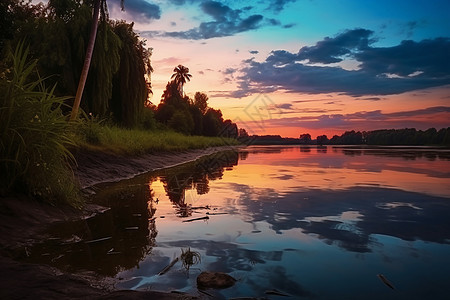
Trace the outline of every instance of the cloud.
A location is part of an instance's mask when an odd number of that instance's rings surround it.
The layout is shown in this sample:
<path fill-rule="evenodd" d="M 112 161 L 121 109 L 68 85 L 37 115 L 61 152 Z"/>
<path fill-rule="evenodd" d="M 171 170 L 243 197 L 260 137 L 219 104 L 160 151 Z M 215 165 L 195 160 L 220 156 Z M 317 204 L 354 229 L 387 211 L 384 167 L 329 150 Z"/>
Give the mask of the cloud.
<path fill-rule="evenodd" d="M 415 30 L 420 27 L 426 24 L 426 22 L 425 20 L 421 20 L 419 21 L 410 21 L 403 25 L 403 28 L 400 33 L 403 34 L 405 34 L 407 38 L 411 38 L 413 35 Z"/>
<path fill-rule="evenodd" d="M 362 29 L 356 29 L 352 30 L 349 30 L 333 38 L 327 37 L 315 45 L 310 47 L 306 46 L 300 49 L 299 53 L 297 54 L 298 60 L 302 60 L 306 59 L 313 63 L 322 63 L 327 64 L 340 62 L 344 59 L 340 58 L 345 55 L 349 55 L 354 51 L 358 51 L 366 49 L 375 40 L 370 40 L 369 38 L 373 33 L 373 31 Z"/>
<path fill-rule="evenodd" d="M 371 47 L 373 31 L 362 29 L 355 29 L 346 31 L 332 38 L 328 37 L 312 46 L 302 47 L 296 54 L 285 50 L 273 50 L 265 61 L 259 62 L 253 58 L 245 61 L 239 79 L 238 86 L 240 90 L 233 92 L 231 96 L 247 96 L 254 93 L 271 92 L 278 90 L 311 94 L 330 93 L 340 93 L 357 97 L 367 96 L 401 94 L 405 92 L 450 84 L 450 61 L 447 56 L 450 51 L 450 38 L 438 38 L 416 42 L 410 40 L 402 41 L 399 45 L 390 47 Z M 358 70 L 347 70 L 333 64 L 342 62 L 344 58 L 350 58 L 359 62 Z M 367 100 L 377 100 L 374 96 Z"/>
<path fill-rule="evenodd" d="M 256 50 L 250 50 L 249 53 L 252 54 L 257 54 L 260 52 Z"/>
<path fill-rule="evenodd" d="M 417 72 L 422 72 L 415 77 L 439 78 L 450 77 L 450 61 L 449 57 L 450 49 L 450 38 L 437 38 L 424 40 L 417 42 L 410 40 L 404 40 L 397 46 L 385 48 L 368 48 L 359 53 L 355 54 L 355 59 L 361 62 L 360 66 L 364 71 L 376 74 L 394 74 L 404 78 Z"/>
<path fill-rule="evenodd" d="M 160 19 L 161 15 L 161 10 L 159 6 L 155 4 L 150 3 L 144 0 L 126 0 L 124 4 L 125 11 L 132 16 L 133 20 L 140 22 L 147 22 L 153 19 Z M 113 0 L 112 5 L 120 6 L 120 0 Z"/>
<path fill-rule="evenodd" d="M 384 128 L 394 128 L 417 127 L 428 128 L 435 127 L 438 123 L 442 128 L 448 126 L 447 120 L 440 122 L 437 120 L 429 120 L 429 124 L 422 120 L 424 116 L 430 116 L 440 114 L 450 114 L 450 107 L 442 106 L 436 106 L 423 109 L 408 111 L 404 111 L 392 113 L 384 113 L 380 110 L 368 111 L 363 111 L 347 114 L 333 114 L 311 115 L 306 116 L 285 118 L 266 120 L 265 124 L 272 127 L 299 127 L 315 129 L 327 129 L 331 128 L 347 130 L 349 128 L 354 128 L 356 131 L 359 128 L 365 128 L 369 130 Z"/>
<path fill-rule="evenodd" d="M 223 71 L 221 72 L 226 75 L 231 75 L 237 71 L 237 69 L 233 68 L 228 68 Z"/>
<path fill-rule="evenodd" d="M 294 2 L 297 0 L 272 0 L 267 8 L 267 10 L 271 10 L 277 13 L 282 11 L 283 10 L 285 5 L 290 2 Z"/>
<path fill-rule="evenodd" d="M 255 14 L 243 17 L 243 15 L 251 9 L 251 7 L 246 7 L 242 9 L 234 9 L 229 6 L 217 1 L 204 1 L 200 3 L 200 8 L 205 14 L 214 20 L 206 22 L 201 22 L 199 26 L 185 31 L 145 31 L 141 33 L 150 36 L 170 37 L 175 38 L 196 40 L 230 36 L 243 32 L 257 29 L 263 26 L 276 25 L 280 25 L 279 21 L 272 19 L 268 19 L 264 21 L 264 17 L 259 14 Z M 187 1 L 175 1 L 174 4 L 181 5 Z"/>

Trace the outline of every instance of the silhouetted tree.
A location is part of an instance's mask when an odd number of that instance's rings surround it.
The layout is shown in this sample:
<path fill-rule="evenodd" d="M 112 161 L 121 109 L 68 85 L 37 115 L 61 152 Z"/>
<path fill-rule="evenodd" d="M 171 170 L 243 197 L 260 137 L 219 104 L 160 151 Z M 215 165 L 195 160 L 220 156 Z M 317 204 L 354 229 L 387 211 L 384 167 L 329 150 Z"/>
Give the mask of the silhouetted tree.
<path fill-rule="evenodd" d="M 301 134 L 299 138 L 301 144 L 310 144 L 311 142 L 311 135 L 308 133 L 304 134 Z"/>
<path fill-rule="evenodd" d="M 243 137 L 244 138 L 249 136 L 249 135 L 246 130 L 247 129 L 241 128 L 239 128 L 238 135 L 239 137 Z"/>
<path fill-rule="evenodd" d="M 319 135 L 321 136 L 317 136 L 316 140 L 317 144 L 321 146 L 327 144 L 328 144 L 329 141 L 327 136 L 325 135 Z"/>
<path fill-rule="evenodd" d="M 118 72 L 114 75 L 113 82 L 113 90 L 111 102 L 111 108 L 116 119 L 122 124 L 131 127 L 138 125 L 142 118 L 143 111 L 150 92 L 149 85 L 144 75 L 150 76 L 151 68 L 149 61 L 151 53 L 145 49 L 144 44 L 133 30 L 133 23 L 128 24 L 123 21 L 113 22 L 113 30 L 120 39 L 122 43 L 120 51 L 120 64 Z"/>
<path fill-rule="evenodd" d="M 221 131 L 220 136 L 230 138 L 237 138 L 238 136 L 238 128 L 236 124 L 231 121 L 231 120 L 228 119 L 223 122 Z"/>
<path fill-rule="evenodd" d="M 178 86 L 178 90 L 181 96 L 185 96 L 184 95 L 183 87 L 186 82 L 186 81 L 190 81 L 191 76 L 193 75 L 189 74 L 189 68 L 186 67 L 180 64 L 181 65 L 176 66 L 173 71 L 174 73 L 171 77 Z"/>
<path fill-rule="evenodd" d="M 218 136 L 221 131 L 223 120 L 222 112 L 220 110 L 216 110 L 212 108 L 209 108 L 206 113 L 203 120 L 204 135 L 209 136 Z"/>
<path fill-rule="evenodd" d="M 200 110 L 202 114 L 205 114 L 208 108 L 208 102 L 207 104 L 208 99 L 208 96 L 204 93 L 200 92 L 196 92 L 194 98 L 194 105 Z"/>

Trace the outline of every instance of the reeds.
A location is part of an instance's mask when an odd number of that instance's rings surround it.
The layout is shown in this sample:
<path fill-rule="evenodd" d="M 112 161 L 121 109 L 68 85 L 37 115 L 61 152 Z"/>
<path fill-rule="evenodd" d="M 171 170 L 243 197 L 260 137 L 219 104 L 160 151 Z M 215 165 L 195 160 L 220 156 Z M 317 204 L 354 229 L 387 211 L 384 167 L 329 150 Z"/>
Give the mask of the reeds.
<path fill-rule="evenodd" d="M 45 79 L 40 77 L 36 69 L 37 61 L 28 59 L 29 50 L 21 42 L 9 56 L 5 68 L 1 70 L 0 77 L 0 193 L 15 189 L 25 191 L 34 196 L 52 202 L 64 201 L 76 206 L 80 204 L 79 190 L 76 185 L 68 162 L 74 158 L 67 147 L 74 144 L 71 128 L 61 110 L 67 97 L 55 97 L 54 92 L 55 86 L 51 89 L 46 88 L 44 84 Z"/>

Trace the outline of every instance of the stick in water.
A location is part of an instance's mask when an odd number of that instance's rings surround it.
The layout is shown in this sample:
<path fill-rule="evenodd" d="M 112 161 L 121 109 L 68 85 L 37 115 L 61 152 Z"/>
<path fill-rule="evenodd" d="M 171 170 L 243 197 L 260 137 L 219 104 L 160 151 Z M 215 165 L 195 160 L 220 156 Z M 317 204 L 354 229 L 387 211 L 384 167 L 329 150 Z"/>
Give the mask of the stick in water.
<path fill-rule="evenodd" d="M 158 274 L 159 276 L 163 275 L 170 270 L 173 266 L 174 265 L 178 262 L 179 258 L 180 257 L 176 257 L 173 261 L 160 272 Z"/>
<path fill-rule="evenodd" d="M 391 284 L 384 275 L 380 274 L 377 275 L 383 283 L 392 289 L 395 290 L 394 285 L 393 287 L 392 282 Z"/>
<path fill-rule="evenodd" d="M 200 220 L 205 220 L 209 219 L 209 216 L 205 216 L 205 217 L 196 218 L 183 221 L 184 222 L 190 222 Z"/>

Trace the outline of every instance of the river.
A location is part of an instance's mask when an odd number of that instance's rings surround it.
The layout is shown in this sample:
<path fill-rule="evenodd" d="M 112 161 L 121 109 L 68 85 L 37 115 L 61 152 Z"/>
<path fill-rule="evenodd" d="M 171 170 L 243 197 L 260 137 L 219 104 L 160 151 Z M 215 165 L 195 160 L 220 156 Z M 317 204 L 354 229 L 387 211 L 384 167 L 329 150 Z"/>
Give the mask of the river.
<path fill-rule="evenodd" d="M 89 270 L 101 275 L 115 277 L 120 289 L 179 291 L 197 294 L 196 277 L 203 271 L 224 271 L 238 280 L 232 288 L 205 291 L 218 299 L 237 297 L 265 297 L 269 299 L 285 299 L 266 292 L 276 290 L 297 299 L 447 299 L 450 288 L 450 150 L 422 147 L 347 147 L 251 146 L 238 150 L 218 153 L 187 164 L 141 175 L 132 179 L 95 186 L 90 201 L 112 208 L 96 216 L 82 221 L 59 224 L 48 233 L 52 237 L 31 249 L 30 261 L 50 264 L 71 272 Z M 197 253 L 202 260 L 188 267 L 179 262 L 162 275 L 158 275 L 172 260 L 187 251 Z"/>

